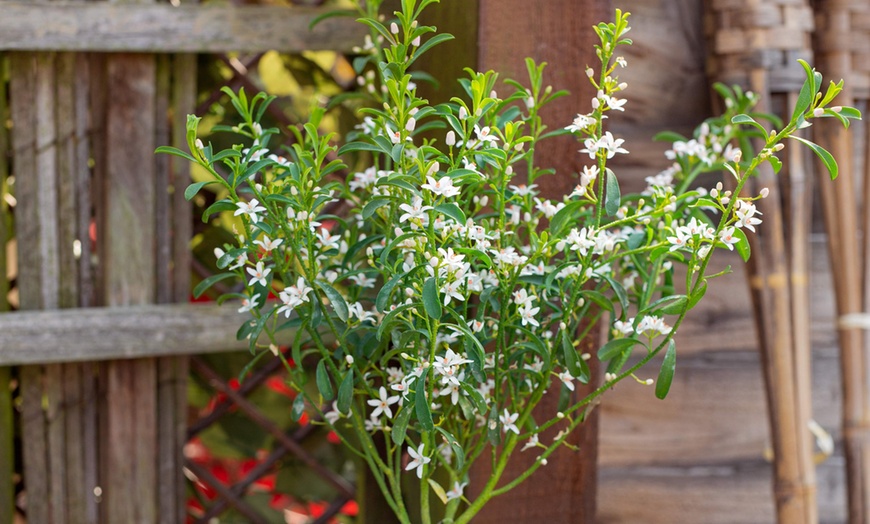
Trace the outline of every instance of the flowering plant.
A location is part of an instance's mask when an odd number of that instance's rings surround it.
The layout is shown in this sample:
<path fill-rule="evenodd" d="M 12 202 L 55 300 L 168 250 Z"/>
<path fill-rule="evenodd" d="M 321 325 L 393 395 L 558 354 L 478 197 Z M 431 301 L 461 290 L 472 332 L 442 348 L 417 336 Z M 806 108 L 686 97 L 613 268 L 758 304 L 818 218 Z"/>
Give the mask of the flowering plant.
<path fill-rule="evenodd" d="M 596 25 L 598 68 L 587 67 L 587 77 L 597 91 L 589 113 L 580 114 L 565 129 L 548 132 L 539 115 L 541 108 L 563 94 L 543 85 L 543 66 L 527 60 L 529 83 L 506 82 L 516 91 L 501 99 L 494 90 L 497 74 L 472 72 L 460 81 L 468 95 L 434 107 L 418 96 L 408 68 L 423 52 L 452 37 L 415 22 L 423 9 L 438 0 L 405 0 L 388 25 L 377 15 L 378 1 L 360 3 L 361 20 L 372 29 L 356 67 L 374 107 L 363 109 L 364 122 L 339 150 L 318 128 L 326 110 L 317 108 L 302 129 L 290 128 L 297 141 L 280 156 L 271 152 L 270 141 L 279 131 L 258 124 L 271 98 L 226 91 L 243 122 L 229 130 L 243 143 L 219 152 L 197 139 L 198 117 L 188 116 L 188 153 L 172 148 L 158 149 L 196 162 L 213 177 L 187 187 L 188 198 L 207 185 L 217 185 L 225 195 L 205 212 L 230 211 L 241 219 L 237 245 L 218 250 L 220 273 L 202 281 L 195 294 L 224 278 L 244 281 L 244 293 L 231 293 L 253 317 L 238 330 L 257 355 L 278 354 L 276 331 L 294 329 L 289 385 L 300 392 L 293 404 L 294 418 L 311 410 L 365 461 L 386 500 L 401 522 L 412 522 L 401 477 L 419 479 L 420 522 L 432 522 L 432 494 L 443 503 L 443 522 L 466 523 L 490 500 L 529 478 L 583 421 L 594 400 L 626 377 L 655 386 L 655 395 L 664 399 L 674 375 L 676 350 L 673 336 L 687 314 L 705 294 L 712 252 L 723 248 L 750 255 L 746 237 L 761 221 L 754 201 L 767 195 L 742 195 L 746 179 L 765 161 L 780 169 L 776 155 L 788 137 L 809 145 L 836 177 L 836 163 L 826 151 L 793 133 L 818 117 L 834 117 L 846 124 L 861 115 L 853 108 L 828 106 L 843 85 L 831 83 L 823 96 L 821 75 L 804 63 L 807 79 L 789 123 L 767 117 L 780 131 L 769 131 L 751 113 L 754 95 L 719 86 L 728 106 L 724 116 L 704 123 L 691 140 L 670 134 L 672 167 L 651 178 L 642 195 L 623 195 L 608 161 L 629 151 L 603 124 L 611 115 L 626 110 L 617 71 L 627 63 L 616 51 L 628 43 L 628 14 L 617 10 L 613 22 Z M 535 180 L 548 174 L 534 159 L 538 142 L 568 132 L 577 136 L 589 161 L 572 193 L 554 201 L 537 194 Z M 492 475 L 473 498 L 465 493 L 472 464 L 486 454 L 492 457 Z M 603 384 L 582 399 L 571 395 L 577 384 L 591 381 L 590 358 L 607 365 Z M 517 451 L 538 454 L 537 460 L 516 478 L 504 478 L 508 458 Z M 600 320 L 609 326 L 608 340 L 593 354 L 577 351 Z M 695 186 L 700 173 L 725 170 L 731 175 L 729 192 L 720 184 L 708 191 Z M 660 353 L 665 353 L 657 379 L 640 380 L 635 373 Z M 347 166 L 336 156 L 370 163 L 344 180 L 336 176 Z M 534 410 L 547 391 L 560 390 L 556 411 Z M 538 435 L 554 425 L 560 432 L 547 442 Z M 420 138 L 425 130 L 442 130 L 438 141 Z M 315 388 L 306 387 L 306 368 L 315 370 Z M 764 144 L 757 155 L 752 152 L 751 137 Z M 383 432 L 386 451 L 375 444 Z"/>

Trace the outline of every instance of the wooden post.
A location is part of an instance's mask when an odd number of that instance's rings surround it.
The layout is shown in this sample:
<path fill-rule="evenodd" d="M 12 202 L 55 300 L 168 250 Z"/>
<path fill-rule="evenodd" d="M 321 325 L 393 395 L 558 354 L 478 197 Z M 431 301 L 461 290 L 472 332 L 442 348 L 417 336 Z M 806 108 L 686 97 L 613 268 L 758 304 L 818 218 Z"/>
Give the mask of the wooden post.
<path fill-rule="evenodd" d="M 567 126 L 578 112 L 587 112 L 594 91 L 585 75 L 585 67 L 596 63 L 593 46 L 598 40 L 591 26 L 612 17 L 609 1 L 601 0 L 579 3 L 572 0 L 552 0 L 542 3 L 519 0 L 479 0 L 479 69 L 499 71 L 501 79 L 510 78 L 526 83 L 527 76 L 524 60 L 527 56 L 549 64 L 544 73 L 545 85 L 553 85 L 554 89 L 568 89 L 572 95 L 555 101 L 542 112 L 543 121 L 552 129 Z M 596 409 L 571 438 L 571 443 L 580 446 L 579 454 L 564 447 L 553 455 L 548 466 L 539 470 L 534 477 L 491 504 L 474 521 L 483 524 L 502 522 L 523 523 L 551 522 L 570 523 L 592 522 L 595 515 L 597 438 L 598 417 Z M 577 182 L 570 176 L 580 169 L 582 161 L 574 137 L 560 137 L 543 143 L 536 154 L 545 166 L 556 168 L 558 176 L 542 177 L 537 182 L 544 196 L 553 197 L 567 194 Z M 525 469 L 532 457 L 518 455 L 504 476 L 509 479 Z M 555 410 L 558 396 L 552 395 L 541 403 L 544 409 Z M 594 379 L 589 386 L 578 389 L 577 395 L 585 395 L 594 389 Z M 472 490 L 479 480 L 472 479 Z M 501 86 L 507 92 L 512 88 Z"/>

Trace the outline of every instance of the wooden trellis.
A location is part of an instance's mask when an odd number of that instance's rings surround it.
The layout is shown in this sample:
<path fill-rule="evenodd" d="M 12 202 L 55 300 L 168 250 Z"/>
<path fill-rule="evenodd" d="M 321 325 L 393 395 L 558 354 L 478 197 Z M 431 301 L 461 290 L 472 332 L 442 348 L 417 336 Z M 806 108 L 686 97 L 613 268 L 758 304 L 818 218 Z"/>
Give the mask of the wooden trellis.
<path fill-rule="evenodd" d="M 240 347 L 234 333 L 240 319 L 236 312 L 197 306 L 148 306 L 187 301 L 189 293 L 189 253 L 191 211 L 181 195 L 189 177 L 186 163 L 152 155 L 157 144 L 184 146 L 183 115 L 195 111 L 195 56 L 182 52 L 348 50 L 360 40 L 361 31 L 347 19 L 334 19 L 309 32 L 308 25 L 323 10 L 291 7 L 230 6 L 210 7 L 104 3 L 0 3 L 0 47 L 10 65 L 9 113 L 13 124 L 10 162 L 18 199 L 15 216 L 19 274 L 17 283 L 21 309 L 32 312 L 3 315 L 1 365 L 19 365 L 24 465 L 29 522 L 184 522 L 185 514 L 182 447 L 186 439 L 187 354 Z M 13 505 L 0 503 L 0 521 L 11 522 Z M 4 453 L 0 476 L 11 479 L 11 466 Z M 95 252 L 91 252 L 91 220 L 96 226 Z"/>

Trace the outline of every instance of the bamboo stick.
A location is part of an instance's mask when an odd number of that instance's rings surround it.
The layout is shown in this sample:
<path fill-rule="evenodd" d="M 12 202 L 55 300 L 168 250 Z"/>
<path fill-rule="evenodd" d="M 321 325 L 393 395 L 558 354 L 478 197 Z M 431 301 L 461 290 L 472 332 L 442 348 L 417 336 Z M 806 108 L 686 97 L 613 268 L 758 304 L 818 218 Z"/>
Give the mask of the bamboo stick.
<path fill-rule="evenodd" d="M 837 309 L 840 316 L 860 313 L 864 308 L 860 251 L 856 234 L 858 225 L 852 165 L 852 136 L 837 123 L 822 121 L 814 125 L 816 141 L 831 152 L 839 164 L 840 177 L 834 184 L 829 180 L 823 170 L 819 170 L 819 184 L 826 224 L 837 301 Z M 870 407 L 868 403 L 870 354 L 864 342 L 865 335 L 858 328 L 840 323 L 839 327 L 843 400 L 843 433 L 846 462 L 849 522 L 853 524 L 870 522 L 870 448 Z M 851 59 L 848 43 L 850 28 L 848 2 L 828 0 L 818 2 L 818 12 L 828 22 L 820 35 L 824 44 L 817 54 L 820 67 L 830 78 L 845 79 L 845 88 L 838 98 L 838 105 L 853 105 L 853 97 L 849 79 Z"/>

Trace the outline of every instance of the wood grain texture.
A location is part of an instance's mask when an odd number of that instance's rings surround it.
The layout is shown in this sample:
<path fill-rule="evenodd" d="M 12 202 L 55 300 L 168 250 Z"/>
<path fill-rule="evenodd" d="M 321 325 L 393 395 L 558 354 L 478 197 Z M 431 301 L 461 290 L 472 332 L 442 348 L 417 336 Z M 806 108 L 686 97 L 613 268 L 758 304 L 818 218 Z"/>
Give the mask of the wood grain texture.
<path fill-rule="evenodd" d="M 185 355 L 210 352 L 247 350 L 247 341 L 237 341 L 235 335 L 239 325 L 250 318 L 247 314 L 240 314 L 230 305 L 183 304 L 179 305 L 153 305 L 110 308 L 87 308 L 57 311 L 19 312 L 0 315 L 0 361 L 3 365 L 119 359 L 166 355 Z M 283 344 L 291 341 L 291 329 L 278 333 L 278 341 Z"/>
<path fill-rule="evenodd" d="M 544 73 L 544 85 L 553 85 L 554 89 L 568 89 L 573 94 L 554 101 L 540 112 L 545 124 L 552 128 L 558 128 L 568 124 L 580 107 L 588 103 L 594 92 L 586 77 L 583 65 L 592 63 L 595 59 L 592 46 L 596 38 L 590 27 L 612 16 L 607 0 L 584 2 L 582 8 L 574 0 L 554 0 L 544 3 L 529 2 L 521 0 L 480 0 L 478 69 L 499 71 L 501 79 L 512 78 L 526 85 L 528 81 L 524 57 L 549 64 Z M 572 437 L 574 443 L 583 446 L 579 454 L 563 448 L 551 456 L 548 466 L 539 470 L 534 477 L 486 508 L 474 521 L 482 523 L 511 522 L 519 523 L 546 522 L 592 522 L 595 512 L 597 421 L 593 415 Z M 582 163 L 574 137 L 559 137 L 543 143 L 537 148 L 536 157 L 541 166 L 555 168 L 559 176 L 545 177 L 535 181 L 547 197 L 568 194 L 577 182 L 569 174 L 577 172 Z M 534 457 L 518 456 L 504 477 L 510 479 L 523 470 L 524 463 Z M 497 88 L 505 96 L 514 89 L 501 83 Z M 543 401 L 553 410 L 556 402 L 554 398 Z M 541 504 L 542 497 L 546 497 L 546 504 Z"/>
<path fill-rule="evenodd" d="M 0 5 L 3 15 L 0 19 L 0 50 L 52 50 L 75 51 L 176 53 L 243 52 L 325 50 L 349 51 L 355 46 L 360 45 L 366 30 L 351 17 L 330 18 L 309 30 L 310 23 L 328 10 L 302 7 L 213 5 L 209 6 L 184 5 L 176 7 L 165 4 L 120 4 L 97 2 L 84 4 L 55 2 L 34 4 L 2 1 Z"/>

